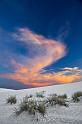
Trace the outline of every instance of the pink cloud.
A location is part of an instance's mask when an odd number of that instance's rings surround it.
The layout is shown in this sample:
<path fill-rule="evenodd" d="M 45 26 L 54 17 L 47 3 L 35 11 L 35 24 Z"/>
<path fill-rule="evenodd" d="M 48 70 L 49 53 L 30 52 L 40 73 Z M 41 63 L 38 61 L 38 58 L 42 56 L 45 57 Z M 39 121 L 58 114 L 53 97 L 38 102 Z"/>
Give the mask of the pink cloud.
<path fill-rule="evenodd" d="M 24 58 L 25 65 L 19 61 L 18 63 L 14 58 L 11 60 L 11 64 L 12 64 L 14 68 L 14 72 L 9 74 L 0 74 L 0 77 L 11 79 L 19 81 L 24 84 L 32 86 L 45 86 L 54 84 L 69 83 L 77 80 L 80 79 L 80 75 L 76 74 L 72 74 L 66 75 L 65 74 L 61 72 L 57 73 L 44 73 L 46 74 L 40 73 L 46 66 L 48 66 L 57 61 L 66 55 L 66 46 L 62 43 L 58 41 L 51 39 L 45 38 L 44 36 L 40 35 L 37 34 L 31 31 L 26 28 L 19 28 L 17 32 L 13 34 L 13 38 L 18 42 L 22 42 L 25 43 L 26 47 L 28 48 L 30 43 L 31 48 L 29 48 L 29 53 L 32 53 L 33 57 L 29 57 L 29 55 L 25 56 L 25 59 L 23 56 L 22 59 Z M 67 69 L 69 68 L 64 68 L 64 70 Z"/>

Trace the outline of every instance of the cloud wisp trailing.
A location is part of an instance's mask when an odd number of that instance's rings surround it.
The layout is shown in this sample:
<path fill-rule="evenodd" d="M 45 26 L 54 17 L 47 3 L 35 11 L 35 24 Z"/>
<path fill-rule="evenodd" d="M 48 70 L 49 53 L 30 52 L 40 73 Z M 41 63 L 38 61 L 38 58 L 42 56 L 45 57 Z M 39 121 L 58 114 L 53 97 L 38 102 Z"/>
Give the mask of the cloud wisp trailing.
<path fill-rule="evenodd" d="M 32 32 L 27 29 L 19 29 L 18 31 L 18 35 L 17 33 L 15 34 L 14 34 L 16 39 L 19 41 L 27 43 L 26 44 L 28 49 L 28 47 L 30 47 L 29 52 L 30 56 L 32 56 L 31 59 L 27 60 L 30 61 L 31 66 L 30 69 L 32 68 L 32 71 L 36 72 L 41 70 L 43 68 L 49 65 L 63 57 L 66 53 L 65 49 L 65 45 L 61 43 L 51 39 L 48 39 L 40 35 L 38 35 Z"/>
<path fill-rule="evenodd" d="M 80 73 L 77 73 L 79 72 L 75 70 L 80 70 L 76 67 L 72 69 L 67 67 L 62 70 L 63 71 L 58 72 L 54 73 L 56 72 L 50 73 L 52 72 L 44 73 L 43 72 L 44 68 L 48 66 L 57 61 L 66 55 L 66 46 L 62 43 L 58 41 L 51 39 L 45 38 L 44 36 L 40 35 L 37 34 L 31 31 L 26 28 L 19 28 L 16 32 L 12 34 L 12 43 L 14 42 L 18 45 L 20 46 L 22 44 L 26 51 L 25 54 L 21 54 L 21 52 L 18 53 L 20 54 L 13 53 L 12 55 L 12 50 L 8 52 L 8 57 L 10 56 L 9 62 L 11 66 L 12 64 L 13 71 L 12 73 L 8 73 L 0 74 L 0 77 L 4 78 L 13 79 L 11 80 L 16 80 L 26 85 L 33 86 L 31 87 L 41 86 L 45 86 L 57 84 L 68 83 L 73 82 L 80 79 L 81 77 Z M 75 73 L 73 73 L 72 74 L 73 69 Z M 68 73 L 69 72 L 70 72 L 72 73 Z M 18 48 L 19 50 L 19 47 Z"/>

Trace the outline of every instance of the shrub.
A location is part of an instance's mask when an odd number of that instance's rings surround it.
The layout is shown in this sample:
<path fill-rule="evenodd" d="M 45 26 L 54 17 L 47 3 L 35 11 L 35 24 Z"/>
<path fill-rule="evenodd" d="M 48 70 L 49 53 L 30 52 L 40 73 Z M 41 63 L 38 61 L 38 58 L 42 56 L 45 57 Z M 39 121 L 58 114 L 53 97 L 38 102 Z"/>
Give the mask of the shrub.
<path fill-rule="evenodd" d="M 27 95 L 23 98 L 23 102 L 28 102 L 28 101 L 30 97 Z"/>
<path fill-rule="evenodd" d="M 72 95 L 72 100 L 75 102 L 79 102 L 81 100 L 78 98 L 82 96 L 82 92 L 80 91 L 75 93 Z"/>
<path fill-rule="evenodd" d="M 16 96 L 11 96 L 7 98 L 7 103 L 14 104 L 16 104 L 17 101 Z"/>
<path fill-rule="evenodd" d="M 74 96 L 80 97 L 81 95 L 82 97 L 82 92 L 80 91 L 75 93 L 74 92 Z"/>
<path fill-rule="evenodd" d="M 39 113 L 44 117 L 44 116 L 46 112 L 46 107 L 44 102 L 38 103 L 36 101 L 32 100 L 25 101 L 23 100 L 19 106 L 19 107 L 20 108 L 16 109 L 15 110 L 16 115 L 18 115 L 25 111 L 27 111 L 29 114 L 34 115 L 38 112 Z"/>
<path fill-rule="evenodd" d="M 79 102 L 81 100 L 76 96 L 72 96 L 73 103 L 74 102 Z"/>
<path fill-rule="evenodd" d="M 59 104 L 57 105 L 68 106 L 68 104 L 67 104 L 65 99 L 62 97 L 60 97 L 56 95 L 52 95 L 52 96 L 48 98 L 48 100 L 49 104 L 53 106 L 54 105 Z"/>
<path fill-rule="evenodd" d="M 53 95 L 48 98 L 48 101 L 51 106 L 56 105 L 57 101 L 56 103 L 57 100 L 57 96 L 53 94 Z"/>
<path fill-rule="evenodd" d="M 36 97 L 39 97 L 44 98 L 44 91 L 42 92 L 38 92 L 36 93 Z"/>
<path fill-rule="evenodd" d="M 16 109 L 16 114 L 18 115 L 25 111 L 28 111 L 29 114 L 31 114 L 35 115 L 36 107 L 36 102 L 32 100 L 28 101 L 24 101 L 24 99 L 22 103 L 21 101 L 21 104 L 19 106 L 19 110 Z"/>
<path fill-rule="evenodd" d="M 26 95 L 23 99 L 23 102 L 28 102 L 30 97 L 31 99 L 32 97 L 32 95 L 28 95 L 30 96 Z"/>
<path fill-rule="evenodd" d="M 37 109 L 37 103 L 34 101 L 32 100 L 28 102 L 28 110 L 29 114 L 31 114 L 35 115 L 35 113 Z"/>
<path fill-rule="evenodd" d="M 63 94 L 65 95 L 59 95 L 58 98 L 68 99 L 67 98 L 67 94 Z"/>
<path fill-rule="evenodd" d="M 41 103 L 39 104 L 37 109 L 40 114 L 44 117 L 44 116 L 46 112 L 46 108 L 45 103 Z"/>
<path fill-rule="evenodd" d="M 58 98 L 57 101 L 58 106 L 59 105 L 68 107 L 68 105 L 65 100 L 64 98 Z"/>

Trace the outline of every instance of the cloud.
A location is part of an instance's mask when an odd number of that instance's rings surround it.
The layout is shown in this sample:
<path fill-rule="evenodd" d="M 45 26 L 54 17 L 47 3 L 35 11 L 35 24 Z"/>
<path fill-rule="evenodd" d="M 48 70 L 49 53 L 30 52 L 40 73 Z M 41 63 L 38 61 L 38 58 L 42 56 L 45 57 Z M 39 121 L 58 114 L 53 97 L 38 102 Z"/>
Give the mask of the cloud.
<path fill-rule="evenodd" d="M 26 85 L 31 86 L 35 86 L 33 87 L 38 86 L 45 86 L 57 84 L 70 83 L 75 82 L 73 81 L 77 81 L 81 79 L 81 75 L 77 73 L 75 74 L 65 74 L 65 71 L 49 73 L 42 74 L 38 72 L 36 73 L 31 71 L 26 67 L 22 65 L 21 67 L 21 65 L 16 68 L 18 68 L 15 73 L 9 74 L 4 74 L 0 75 L 0 77 L 11 79 L 16 80 Z"/>
<path fill-rule="evenodd" d="M 9 51 L 8 52 L 8 54 L 5 53 L 5 55 L 7 55 L 9 61 L 10 68 L 12 68 L 13 72 L 11 73 L 6 73 L 0 74 L 0 77 L 5 78 L 16 80 L 26 85 L 35 87 L 36 86 L 45 86 L 57 84 L 68 83 L 76 81 L 80 79 L 81 77 L 80 73 L 79 73 L 75 70 L 79 70 L 78 67 L 70 68 L 66 67 L 59 72 L 48 72 L 44 73 L 45 71 L 45 69 L 44 68 L 57 61 L 66 55 L 66 46 L 62 43 L 58 41 L 51 39 L 46 38 L 43 36 L 35 33 L 31 31 L 26 28 L 19 28 L 17 31 L 17 32 L 10 34 L 10 37 L 8 34 L 6 40 L 9 39 L 6 43 L 8 45 L 9 42 L 11 49 L 7 48 L 4 49 L 4 51 Z M 19 50 L 21 46 L 23 46 L 23 50 L 27 52 L 23 53 L 21 51 L 17 51 Z M 15 51 L 13 48 L 15 44 L 16 48 L 17 46 L 17 50 L 15 47 Z M 69 71 L 72 72 L 74 69 L 74 72 L 72 73 L 68 73 Z M 4 41 L 5 43 L 5 40 L 3 40 Z M 1 59 L 1 55 L 0 57 Z M 12 50 L 13 49 L 13 52 Z M 5 59 L 4 60 L 5 62 Z"/>
<path fill-rule="evenodd" d="M 70 67 L 66 67 L 64 68 L 63 69 L 63 70 L 72 71 L 80 71 L 79 67 L 75 67 L 71 68 Z"/>
<path fill-rule="evenodd" d="M 56 40 L 48 39 L 40 35 L 38 35 L 34 33 L 27 29 L 21 28 L 23 29 L 18 29 L 18 32 L 14 34 L 14 36 L 16 39 L 17 40 L 20 42 L 25 42 L 27 46 L 27 49 L 29 49 L 29 55 L 32 56 L 32 57 L 28 59 L 28 64 L 30 60 L 30 64 L 28 65 L 32 65 L 29 67 L 32 68 L 32 71 L 39 71 L 43 68 L 49 65 L 58 60 L 64 56 L 65 56 L 66 52 L 65 50 L 66 46 L 64 44 L 57 41 Z M 38 66 L 35 66 L 35 62 L 36 64 Z"/>

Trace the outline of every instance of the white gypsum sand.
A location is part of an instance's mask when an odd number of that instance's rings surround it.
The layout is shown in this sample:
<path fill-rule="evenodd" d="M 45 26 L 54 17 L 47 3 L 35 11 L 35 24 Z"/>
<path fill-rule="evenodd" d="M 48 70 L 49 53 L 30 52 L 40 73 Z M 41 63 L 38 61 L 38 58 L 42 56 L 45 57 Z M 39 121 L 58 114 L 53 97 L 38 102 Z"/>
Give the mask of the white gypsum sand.
<path fill-rule="evenodd" d="M 28 95 L 32 94 L 34 99 L 38 100 L 40 98 L 36 98 L 36 93 L 39 92 L 45 91 L 44 93 L 45 97 L 44 99 L 50 94 L 52 94 L 57 93 L 58 95 L 67 94 L 70 99 L 72 95 L 72 94 L 78 91 L 82 91 L 82 82 L 75 82 L 77 83 L 64 84 L 60 85 L 56 85 L 44 87 L 35 88 L 20 90 L 12 90 L 0 88 L 0 124 L 82 124 L 82 101 L 81 101 L 78 103 L 74 103 L 70 102 L 69 105 L 69 107 L 59 106 L 48 107 L 47 112 L 44 119 L 41 115 L 39 118 L 40 118 L 39 121 L 36 121 L 36 117 L 35 119 L 32 115 L 30 115 L 26 112 L 21 113 L 19 116 L 16 116 L 14 112 L 15 111 L 15 107 L 18 107 L 22 99 L 27 95 Z M 10 96 L 14 96 L 12 95 L 16 95 L 17 99 L 17 103 L 13 105 L 11 105 L 6 103 L 6 99 Z"/>

